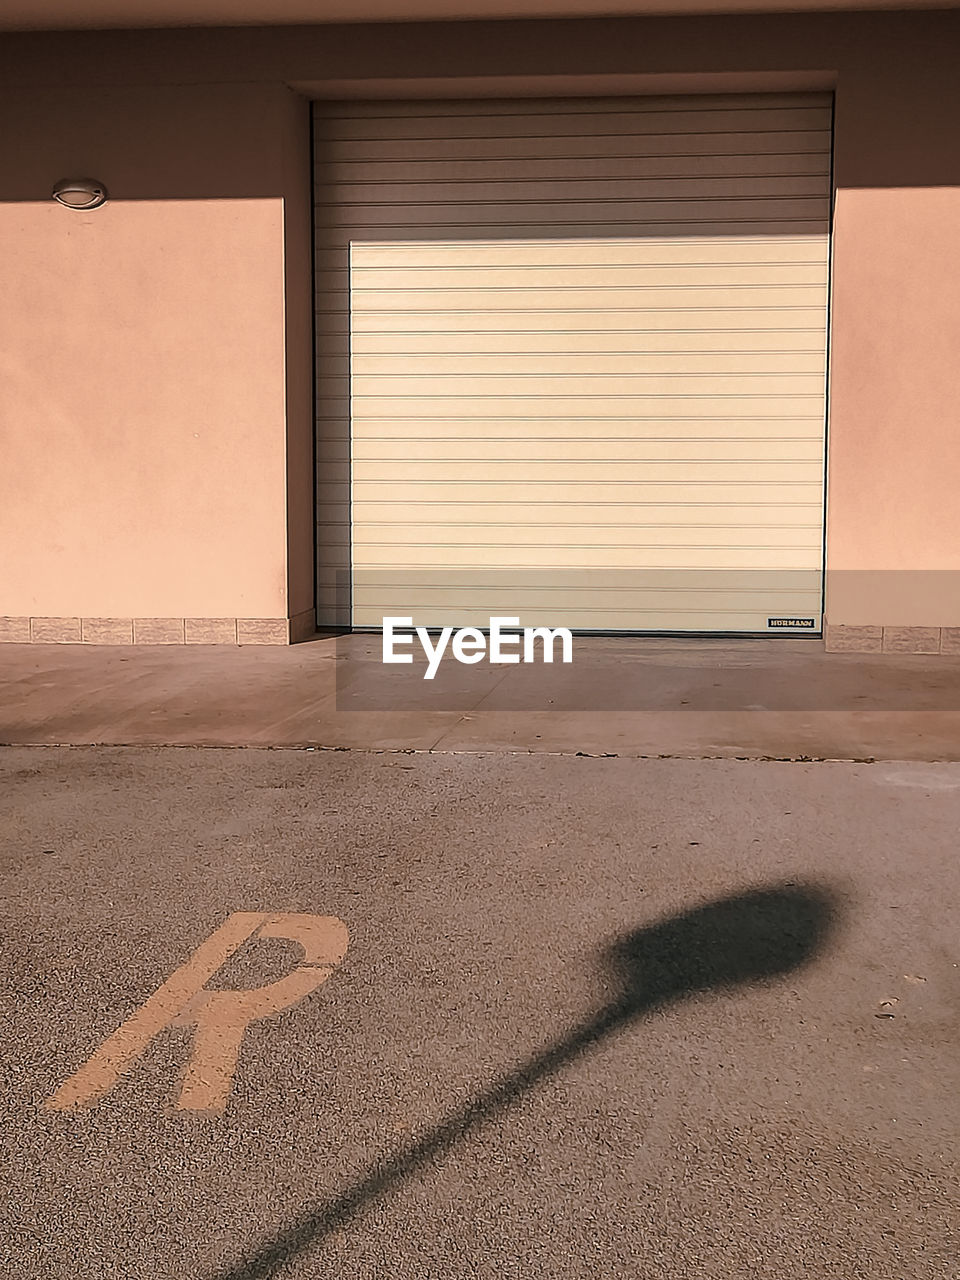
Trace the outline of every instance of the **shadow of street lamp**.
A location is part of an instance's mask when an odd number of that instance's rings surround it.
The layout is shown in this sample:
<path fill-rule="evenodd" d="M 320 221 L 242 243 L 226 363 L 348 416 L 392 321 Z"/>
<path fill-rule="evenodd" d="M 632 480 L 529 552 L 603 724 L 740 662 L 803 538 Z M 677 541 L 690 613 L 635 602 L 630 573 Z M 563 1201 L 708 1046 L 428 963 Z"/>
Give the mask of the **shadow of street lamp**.
<path fill-rule="evenodd" d="M 475 1129 L 506 1111 L 514 1102 L 613 1035 L 652 1012 L 701 993 L 731 991 L 747 985 L 770 982 L 806 964 L 821 949 L 836 914 L 830 896 L 821 888 L 790 883 L 728 896 L 621 936 L 605 949 L 601 958 L 614 995 L 595 1015 L 494 1082 L 415 1141 L 382 1160 L 338 1196 L 305 1208 L 299 1217 L 237 1264 L 216 1274 L 211 1280 L 266 1280 L 291 1259 L 313 1247 L 430 1162 L 436 1161 Z"/>

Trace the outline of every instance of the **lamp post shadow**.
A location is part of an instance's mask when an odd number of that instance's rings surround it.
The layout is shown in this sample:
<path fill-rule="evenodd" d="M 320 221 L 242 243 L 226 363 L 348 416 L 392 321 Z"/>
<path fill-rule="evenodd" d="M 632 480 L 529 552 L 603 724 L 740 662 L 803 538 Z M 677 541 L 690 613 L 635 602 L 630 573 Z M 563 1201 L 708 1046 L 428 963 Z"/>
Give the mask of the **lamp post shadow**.
<path fill-rule="evenodd" d="M 698 993 L 721 992 L 776 979 L 807 964 L 821 948 L 837 916 L 832 898 L 823 887 L 789 882 L 719 899 L 619 937 L 603 951 L 601 958 L 614 990 L 613 998 L 591 1018 L 498 1079 L 411 1144 L 385 1157 L 339 1195 L 306 1207 L 299 1217 L 234 1265 L 216 1273 L 210 1280 L 267 1280 L 295 1256 L 309 1250 L 431 1161 L 441 1158 L 472 1131 L 506 1111 L 519 1098 L 577 1060 L 605 1040 L 649 1014 Z"/>

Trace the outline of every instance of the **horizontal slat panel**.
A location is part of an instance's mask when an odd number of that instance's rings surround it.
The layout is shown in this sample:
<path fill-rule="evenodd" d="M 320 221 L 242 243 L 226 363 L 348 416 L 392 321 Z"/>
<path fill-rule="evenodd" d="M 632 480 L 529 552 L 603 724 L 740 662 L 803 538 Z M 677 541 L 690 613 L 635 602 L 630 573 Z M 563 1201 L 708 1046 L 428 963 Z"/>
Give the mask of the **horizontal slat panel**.
<path fill-rule="evenodd" d="M 554 483 L 613 486 L 620 493 L 627 460 L 616 458 L 589 461 L 512 459 L 459 461 L 448 459 L 422 460 L 355 460 L 353 474 L 356 485 L 403 484 L 406 489 L 409 485 L 466 484 L 485 487 L 509 483 L 532 486 L 546 486 Z M 705 484 L 741 485 L 752 490 L 758 483 L 819 484 L 822 475 L 819 460 L 806 461 L 715 459 L 688 459 L 679 460 L 646 459 L 630 482 L 687 485 L 693 490 Z"/>
<path fill-rule="evenodd" d="M 536 235 L 540 222 L 556 222 L 559 213 L 567 213 L 570 223 L 591 222 L 641 227 L 650 222 L 676 226 L 714 221 L 727 224 L 764 219 L 799 219 L 826 222 L 830 207 L 822 196 L 760 196 L 750 200 L 736 197 L 718 198 L 691 196 L 685 199 L 608 199 L 604 201 L 588 198 L 569 202 L 559 199 L 555 202 L 514 200 L 507 202 L 492 197 L 486 202 L 439 204 L 430 201 L 420 204 L 317 204 L 316 225 L 321 232 L 327 228 L 350 228 L 354 235 L 366 228 L 377 228 L 396 235 L 398 226 L 440 227 L 446 232 L 458 225 L 484 225 L 489 229 L 526 225 L 528 235 Z"/>
<path fill-rule="evenodd" d="M 697 176 L 705 178 L 804 175 L 825 175 L 830 169 L 823 151 L 789 151 L 760 154 L 700 154 L 649 156 L 542 156 L 417 160 L 357 160 L 329 162 L 324 167 L 325 187 L 344 193 L 344 186 L 353 183 L 387 184 L 401 182 L 479 182 L 486 175 L 499 180 L 529 179 L 533 180 L 570 179 L 582 182 L 592 180 L 670 178 Z"/>
<path fill-rule="evenodd" d="M 594 267 L 653 266 L 663 264 L 681 267 L 730 263 L 737 265 L 784 261 L 824 264 L 826 243 L 823 235 L 771 236 L 620 237 L 597 240 L 586 238 L 563 238 L 517 243 L 498 240 L 477 241 L 439 240 L 427 243 L 383 242 L 359 245 L 353 260 L 354 269 L 396 269 L 398 247 L 402 247 L 406 268 L 433 267 L 487 271 L 501 267 L 527 268 L 562 267 L 585 270 Z"/>
<path fill-rule="evenodd" d="M 691 216 L 683 220 L 641 219 L 623 212 L 600 219 L 571 221 L 564 218 L 562 206 L 552 206 L 551 216 L 534 220 L 518 218 L 494 225 L 488 220 L 443 226 L 411 223 L 397 223 L 387 228 L 379 226 L 322 225 L 318 217 L 316 228 L 318 242 L 337 252 L 362 244 L 381 245 L 385 243 L 432 244 L 442 235 L 443 240 L 468 244 L 476 240 L 488 241 L 492 238 L 512 245 L 535 242 L 545 245 L 568 240 L 575 229 L 577 236 L 601 242 L 662 237 L 674 240 L 680 235 L 698 241 L 720 237 L 825 237 L 828 231 L 828 219 L 821 210 L 817 215 L 749 217 L 743 218 Z"/>
<path fill-rule="evenodd" d="M 381 361 L 403 362 L 405 369 L 410 367 L 409 355 L 428 355 L 431 366 L 435 361 L 478 360 L 504 362 L 496 367 L 509 368 L 511 362 L 524 364 L 530 354 L 550 363 L 555 357 L 572 362 L 600 359 L 613 361 L 627 358 L 637 362 L 636 368 L 665 367 L 677 358 L 688 359 L 698 368 L 705 359 L 718 361 L 800 359 L 826 367 L 822 326 L 805 329 L 731 329 L 679 331 L 624 330 L 615 335 L 610 332 L 561 331 L 505 334 L 472 331 L 459 334 L 425 333 L 354 334 L 353 354 L 371 358 L 368 368 L 375 370 Z M 335 347 L 339 336 L 329 334 L 321 344 L 320 373 L 342 373 L 342 360 L 327 361 L 323 353 L 346 350 L 346 345 Z"/>
<path fill-rule="evenodd" d="M 745 501 L 734 492 L 726 491 L 721 501 L 692 503 L 673 499 L 655 503 L 635 497 L 633 501 L 613 504 L 608 495 L 587 494 L 572 502 L 553 502 L 538 494 L 518 507 L 511 502 L 473 501 L 469 511 L 451 497 L 420 502 L 410 499 L 374 500 L 365 494 L 337 507 L 336 492 L 323 495 L 331 504 L 326 513 L 346 519 L 352 510 L 355 527 L 385 523 L 406 526 L 414 538 L 416 530 L 458 522 L 468 525 L 495 525 L 508 529 L 538 529 L 547 525 L 562 524 L 569 530 L 588 526 L 604 529 L 628 524 L 641 528 L 703 529 L 742 526 L 745 518 L 766 528 L 778 526 L 820 530 L 821 499 L 800 496 L 788 503 L 758 500 Z"/>
<path fill-rule="evenodd" d="M 393 488 L 390 481 L 365 481 L 363 485 L 364 500 L 390 500 L 393 492 L 401 486 L 406 502 L 440 501 L 460 504 L 463 517 L 477 505 L 582 502 L 591 498 L 608 503 L 632 503 L 683 502 L 689 505 L 749 502 L 767 504 L 781 502 L 811 502 L 817 500 L 819 486 L 817 480 L 782 483 L 707 482 L 698 483 L 691 479 L 664 483 L 639 478 L 629 481 L 595 481 L 588 484 L 545 481 L 486 482 L 452 481 L 435 483 L 409 480 Z M 335 488 L 321 483 L 321 492 Z M 355 510 L 359 504 L 355 489 Z"/>
<path fill-rule="evenodd" d="M 480 592 L 491 608 L 499 612 L 523 593 L 528 606 L 535 607 L 539 602 L 555 608 L 567 598 L 574 608 L 657 609 L 675 607 L 704 610 L 729 608 L 728 596 L 761 597 L 765 602 L 782 603 L 787 597 L 814 600 L 819 589 L 817 572 L 785 571 L 781 573 L 750 571 L 661 571 L 658 575 L 613 569 L 568 569 L 547 575 L 532 571 L 496 571 L 403 573 L 367 569 L 356 572 L 354 588 L 359 599 L 376 590 L 383 593 L 385 603 L 402 612 L 404 595 L 414 592 L 422 598 L 454 600 L 469 608 Z"/>
<path fill-rule="evenodd" d="M 525 435 L 512 438 L 500 436 L 465 438 L 413 438 L 387 439 L 365 435 L 355 441 L 352 452 L 357 475 L 374 476 L 365 467 L 389 468 L 399 464 L 408 467 L 418 462 L 435 467 L 451 463 L 475 465 L 477 472 L 483 475 L 488 465 L 537 465 L 536 475 L 543 478 L 540 468 L 548 463 L 552 467 L 589 465 L 615 467 L 640 461 L 658 466 L 721 464 L 820 463 L 822 459 L 822 437 L 739 439 L 721 436 L 708 440 L 670 437 L 651 440 L 638 439 L 635 432 L 621 441 L 612 442 L 583 434 L 582 428 L 579 436 L 571 440 Z"/>
<path fill-rule="evenodd" d="M 779 352 L 680 352 L 645 354 L 634 352 L 612 354 L 608 352 L 588 353 L 580 351 L 565 354 L 527 353 L 429 355 L 427 359 L 417 362 L 418 374 L 410 374 L 411 361 L 408 353 L 385 355 L 364 355 L 362 366 L 366 378 L 391 376 L 400 377 L 529 377 L 544 378 L 555 375 L 596 377 L 614 375 L 629 377 L 666 375 L 673 376 L 797 374 L 824 374 L 825 362 L 821 351 Z M 332 377 L 343 372 L 340 360 L 320 360 L 318 372 Z"/>
<path fill-rule="evenodd" d="M 552 553 L 561 564 L 570 553 L 581 551 L 591 556 L 590 566 L 596 566 L 595 549 L 611 550 L 618 548 L 636 558 L 637 552 L 727 549 L 750 551 L 761 547 L 776 551 L 787 548 L 801 551 L 820 550 L 819 524 L 789 526 L 776 522 L 744 522 L 742 516 L 738 523 L 694 525 L 687 520 L 674 525 L 630 522 L 570 526 L 569 522 L 546 524 L 431 522 L 419 540 L 405 522 L 395 523 L 367 520 L 356 536 L 356 546 L 365 558 L 403 564 L 403 554 L 416 548 L 418 552 L 474 549 L 486 556 L 541 550 Z M 327 526 L 323 541 L 332 541 L 334 526 Z M 338 526 L 346 538 L 349 525 Z M 484 557 L 479 564 L 483 568 L 490 562 Z"/>
<path fill-rule="evenodd" d="M 419 566 L 430 573 L 499 567 L 506 571 L 528 567 L 559 573 L 572 567 L 595 567 L 599 557 L 606 566 L 626 569 L 638 566 L 684 570 L 703 568 L 781 571 L 786 570 L 820 570 L 821 551 L 819 540 L 808 548 L 746 546 L 742 547 L 717 546 L 666 548 L 613 545 L 578 547 L 534 547 L 492 548 L 484 544 L 454 545 L 447 548 L 404 543 L 402 547 L 356 543 L 353 562 L 359 571 L 408 569 Z"/>
<path fill-rule="evenodd" d="M 335 140 L 372 139 L 380 140 L 433 139 L 446 138 L 457 139 L 527 137 L 588 137 L 599 140 L 616 135 L 641 138 L 646 134 L 672 134 L 779 131 L 784 130 L 827 130 L 831 124 L 829 106 L 756 108 L 687 106 L 645 110 L 605 110 L 600 113 L 574 109 L 539 112 L 527 108 L 516 113 L 394 116 L 340 118 L 328 117 L 323 136 Z"/>
<path fill-rule="evenodd" d="M 569 411 L 575 414 L 590 406 L 576 403 L 600 398 L 607 402 L 645 400 L 679 394 L 692 398 L 735 396 L 745 397 L 799 396 L 818 397 L 823 392 L 823 373 L 792 375 L 766 372 L 729 375 L 710 373 L 672 373 L 559 375 L 499 377 L 493 374 L 475 376 L 425 375 L 354 377 L 352 385 L 354 416 L 382 416 L 382 402 L 394 404 L 402 417 L 421 410 L 408 408 L 411 400 L 439 403 L 444 414 L 443 404 L 468 398 L 475 412 L 494 402 L 489 413 L 496 413 L 505 400 L 512 405 L 518 400 L 528 401 L 525 411 L 529 417 L 538 414 L 540 400 L 548 399 L 551 411 L 557 409 L 559 400 L 569 401 Z M 325 379 L 320 390 L 321 398 L 346 397 L 351 390 L 347 380 Z"/>
<path fill-rule="evenodd" d="M 570 606 L 564 609 L 564 624 L 576 631 L 617 632 L 729 634 L 765 633 L 770 609 L 729 609 L 697 612 L 675 608 L 661 610 L 613 609 L 583 610 Z M 491 608 L 466 608 L 456 605 L 445 608 L 432 600 L 421 605 L 418 601 L 403 610 L 404 616 L 412 614 L 414 624 L 434 627 L 447 625 L 488 627 L 491 614 L 498 611 Z M 556 605 L 527 608 L 517 601 L 500 611 L 506 616 L 520 616 L 520 626 L 558 626 Z M 388 608 L 373 607 L 361 601 L 354 604 L 352 619 L 354 627 L 378 629 L 382 626 L 382 616 L 391 612 Z M 778 616 L 802 616 L 819 617 L 819 611 L 806 602 L 788 598 L 775 611 Z"/>
<path fill-rule="evenodd" d="M 612 158 L 647 158 L 696 156 L 706 158 L 723 155 L 753 156 L 796 154 L 820 157 L 829 156 L 830 131 L 823 128 L 803 128 L 739 131 L 728 124 L 728 128 L 711 132 L 645 133 L 640 141 L 634 134 L 604 136 L 602 150 L 593 135 L 550 137 L 542 136 L 480 137 L 468 139 L 426 137 L 402 140 L 376 138 L 344 141 L 320 137 L 316 164 L 321 182 L 326 178 L 327 166 L 339 165 L 346 161 L 363 162 L 392 161 L 396 163 L 431 161 L 479 163 L 501 160 L 554 158 L 593 159 L 599 155 Z"/>
<path fill-rule="evenodd" d="M 476 376 L 443 374 L 353 376 L 352 387 L 355 402 L 386 397 L 400 404 L 410 398 L 446 399 L 465 396 L 478 403 L 490 398 L 532 397 L 539 401 L 548 397 L 607 399 L 629 397 L 631 401 L 647 396 L 668 396 L 678 393 L 697 396 L 741 395 L 746 396 L 821 395 L 823 382 L 822 374 L 789 375 L 773 373 L 727 375 L 716 373 L 680 373 L 659 374 L 639 372 L 621 376 L 600 373 L 591 375 L 553 374 L 512 376 L 489 374 Z"/>
<path fill-rule="evenodd" d="M 708 331 L 720 333 L 765 330 L 779 333 L 796 329 L 824 328 L 824 305 L 771 306 L 764 308 L 735 305 L 724 307 L 715 306 L 677 305 L 649 310 L 641 304 L 631 309 L 612 311 L 608 308 L 562 312 L 546 310 L 517 310 L 493 309 L 480 312 L 433 311 L 421 310 L 414 317 L 408 312 L 360 312 L 353 317 L 354 332 L 360 334 L 384 334 L 493 332 L 501 335 L 514 332 L 545 334 L 592 331 L 608 333 L 667 332 L 672 335 L 686 331 Z M 320 333 L 347 331 L 347 314 L 328 313 L 326 329 L 321 316 Z"/>
<path fill-rule="evenodd" d="M 412 447 L 421 442 L 437 456 L 442 446 L 440 442 L 488 439 L 492 442 L 529 442 L 530 447 L 539 448 L 539 442 L 553 442 L 561 453 L 576 441 L 592 451 L 592 457 L 619 453 L 625 442 L 635 442 L 639 449 L 647 442 L 674 443 L 679 450 L 713 440 L 749 442 L 750 447 L 759 448 L 761 442 L 783 439 L 801 439 L 823 443 L 823 414 L 788 418 L 747 418 L 742 416 L 699 418 L 695 415 L 671 417 L 656 414 L 643 418 L 633 415 L 616 418 L 530 416 L 519 418 L 501 417 L 460 419 L 442 418 L 431 419 L 385 418 L 365 425 L 364 433 L 355 437 L 358 450 L 367 442 L 378 441 L 391 451 L 408 443 Z M 349 433 L 333 435 L 335 418 L 329 428 L 322 419 L 323 437 L 335 443 L 348 438 Z"/>
<path fill-rule="evenodd" d="M 733 597 L 725 608 L 680 608 L 678 600 L 665 600 L 660 609 L 641 609 L 626 601 L 623 607 L 582 608 L 572 601 L 564 610 L 572 630 L 606 632 L 620 630 L 720 633 L 765 631 L 768 616 L 817 617 L 819 608 L 814 602 L 782 592 L 767 609 L 754 600 Z M 526 605 L 520 592 L 513 596 L 489 603 L 482 597 L 483 607 L 477 607 L 477 598 L 466 606 L 459 597 L 416 599 L 400 610 L 390 595 L 382 608 L 373 607 L 362 595 L 354 602 L 354 626 L 363 627 L 382 627 L 382 615 L 413 615 L 414 624 L 436 627 L 447 625 L 488 628 L 490 616 L 519 616 L 521 626 L 556 627 L 557 599 Z"/>
<path fill-rule="evenodd" d="M 317 117 L 326 134 L 330 121 L 347 119 L 388 120 L 412 118 L 420 119 L 469 117 L 493 119 L 504 116 L 529 115 L 546 115 L 574 111 L 581 115 L 622 114 L 626 109 L 639 115 L 673 110 L 688 111 L 746 109 L 756 112 L 779 108 L 830 108 L 832 99 L 828 91 L 799 94 L 794 92 L 762 94 L 750 93 L 736 94 L 724 93 L 695 95 L 683 94 L 648 96 L 586 96 L 575 98 L 499 98 L 483 99 L 445 98 L 403 101 L 358 100 L 330 101 L 316 104 Z"/>
<path fill-rule="evenodd" d="M 467 269 L 416 266 L 404 268 L 359 265 L 366 257 L 360 253 L 351 275 L 354 307 L 364 309 L 369 294 L 398 291 L 428 293 L 505 291 L 511 293 L 538 290 L 568 291 L 587 284 L 592 290 L 607 289 L 618 291 L 640 288 L 771 286 L 816 286 L 822 290 L 828 282 L 825 262 L 807 263 L 772 262 L 766 263 L 715 264 L 698 261 L 664 264 L 635 263 L 605 267 L 589 264 L 544 267 L 531 265 L 496 268 L 482 265 Z M 318 278 L 319 289 L 343 287 L 341 272 Z"/>
<path fill-rule="evenodd" d="M 640 406 L 627 397 L 625 403 L 596 401 L 590 403 L 548 402 L 549 414 L 544 418 L 545 405 L 531 401 L 513 401 L 512 411 L 497 402 L 452 404 L 450 400 L 404 402 L 398 412 L 395 400 L 380 404 L 368 397 L 362 415 L 354 403 L 355 419 L 363 422 L 364 435 L 400 434 L 398 427 L 405 421 L 410 435 L 431 434 L 439 424 L 458 420 L 468 433 L 491 428 L 502 422 L 570 422 L 581 419 L 586 436 L 608 437 L 622 434 L 624 423 L 637 422 L 639 435 L 648 434 L 656 424 L 663 424 L 657 435 L 671 429 L 682 439 L 689 424 L 702 421 L 707 417 L 743 425 L 748 433 L 753 422 L 770 421 L 782 400 L 756 397 L 749 401 L 728 396 L 722 400 L 689 397 L 664 404 L 662 398 L 650 397 Z M 807 397 L 784 405 L 784 414 L 791 420 L 810 420 L 822 406 L 822 397 Z M 320 396 L 317 403 L 321 411 L 335 421 L 350 413 L 350 400 Z M 425 404 L 433 411 L 424 413 Z"/>
<path fill-rule="evenodd" d="M 634 412 L 642 416 L 687 416 L 717 413 L 727 417 L 735 415 L 773 417 L 780 411 L 791 416 L 810 414 L 823 401 L 820 394 L 801 396 L 763 396 L 711 395 L 708 390 L 679 396 L 628 396 L 600 399 L 587 397 L 587 403 L 578 405 L 571 397 L 486 397 L 482 401 L 476 397 L 408 398 L 399 403 L 397 397 L 353 397 L 354 419 L 359 429 L 384 417 L 406 416 L 414 420 L 434 416 L 488 417 L 497 415 L 574 416 L 578 408 L 598 420 L 608 416 L 620 417 Z"/>
<path fill-rule="evenodd" d="M 403 181 L 332 184 L 329 189 L 331 203 L 347 206 L 361 204 L 396 206 L 469 206 L 472 202 L 527 205 L 533 202 L 589 203 L 594 201 L 639 202 L 673 200 L 749 199 L 823 196 L 824 176 L 757 176 L 705 177 L 695 173 L 673 178 L 606 179 L 508 180 L 488 176 L 485 181 L 416 183 Z"/>
<path fill-rule="evenodd" d="M 501 289 L 466 288 L 441 292 L 429 287 L 409 290 L 395 289 L 387 286 L 354 292 L 354 313 L 358 323 L 365 315 L 373 317 L 392 312 L 440 314 L 446 311 L 457 313 L 487 310 L 509 314 L 515 311 L 549 311 L 553 313 L 642 309 L 655 310 L 701 308 L 785 308 L 822 307 L 826 300 L 826 285 L 787 284 L 772 286 L 743 284 L 738 286 L 710 285 L 684 281 L 670 287 L 650 286 L 591 288 L 586 286 L 548 289 L 519 286 Z"/>

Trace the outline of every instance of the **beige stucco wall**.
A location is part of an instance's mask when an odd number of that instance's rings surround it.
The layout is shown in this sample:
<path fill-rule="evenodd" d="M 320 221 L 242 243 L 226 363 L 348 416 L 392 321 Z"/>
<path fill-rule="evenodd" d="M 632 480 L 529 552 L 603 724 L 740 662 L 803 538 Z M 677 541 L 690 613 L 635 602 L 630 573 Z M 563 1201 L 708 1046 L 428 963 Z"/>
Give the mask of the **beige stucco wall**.
<path fill-rule="evenodd" d="M 955 144 L 960 121 L 960 79 L 949 70 L 960 44 L 955 14 L 942 26 L 901 27 L 901 54 L 885 45 L 838 82 L 836 129 L 836 175 L 827 529 L 827 613 L 832 623 L 956 627 L 960 621 L 960 506 L 955 498 L 960 459 L 960 294 L 954 285 L 960 274 L 960 149 Z"/>
<path fill-rule="evenodd" d="M 828 615 L 833 622 L 886 625 L 953 626 L 960 624 L 960 504 L 956 498 L 960 466 L 960 298 L 960 186 L 840 189 L 837 200 L 833 312 L 828 511 Z"/>
<path fill-rule="evenodd" d="M 278 618 L 309 606 L 310 568 L 289 586 L 285 289 L 296 306 L 298 281 L 286 281 L 285 237 L 295 237 L 301 260 L 308 231 L 306 163 L 306 104 L 280 85 L 240 86 L 107 87 L 82 93 L 42 87 L 9 95 L 3 103 L 0 222 L 0 365 L 3 381 L 3 465 L 0 469 L 0 544 L 4 549 L 0 612 L 6 615 L 149 616 Z M 61 208 L 48 198 L 54 179 L 79 174 L 100 177 L 113 197 L 100 209 L 85 213 Z M 309 344 L 293 346 L 291 421 L 309 438 Z M 291 505 L 299 540 L 309 542 L 310 521 L 295 483 Z M 301 336 L 309 333 L 309 314 L 299 317 Z"/>
<path fill-rule="evenodd" d="M 4 468 L 0 473 L 0 614 L 290 616 L 310 606 L 309 247 L 304 103 L 288 90 L 342 94 L 617 92 L 836 87 L 836 232 L 834 249 L 828 488 L 828 620 L 938 626 L 960 626 L 960 518 L 954 490 L 960 469 L 960 302 L 955 284 L 960 266 L 960 78 L 956 74 L 960 13 L 933 12 L 523 23 L 13 36 L 0 49 L 3 119 L 0 188 Z M 96 214 L 72 214 L 47 202 L 52 181 L 81 169 L 103 178 L 116 198 Z"/>

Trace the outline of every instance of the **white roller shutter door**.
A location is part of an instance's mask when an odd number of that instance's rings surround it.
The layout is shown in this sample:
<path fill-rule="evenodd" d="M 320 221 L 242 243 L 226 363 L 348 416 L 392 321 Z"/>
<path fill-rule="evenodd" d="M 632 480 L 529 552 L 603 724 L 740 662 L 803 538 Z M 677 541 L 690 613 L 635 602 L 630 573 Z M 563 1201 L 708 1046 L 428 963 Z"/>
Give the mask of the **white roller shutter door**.
<path fill-rule="evenodd" d="M 611 631 L 791 633 L 781 620 L 820 625 L 830 177 L 831 102 L 828 94 L 604 100 L 339 105 L 320 109 L 317 122 L 317 243 L 319 391 L 319 542 L 321 621 L 377 627 L 386 614 L 411 614 L 424 625 L 483 623 L 493 614 L 517 615 L 523 623 Z"/>

